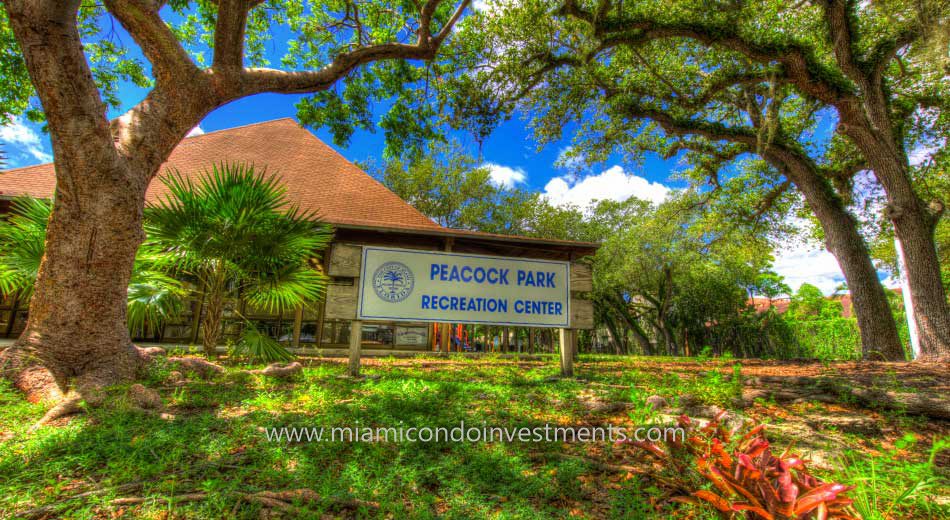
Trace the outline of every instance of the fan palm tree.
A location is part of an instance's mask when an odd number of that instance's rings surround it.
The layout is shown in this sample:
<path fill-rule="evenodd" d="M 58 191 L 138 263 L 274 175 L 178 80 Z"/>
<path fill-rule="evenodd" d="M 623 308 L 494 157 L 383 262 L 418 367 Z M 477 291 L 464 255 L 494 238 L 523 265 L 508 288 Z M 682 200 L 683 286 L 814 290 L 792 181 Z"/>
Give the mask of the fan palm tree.
<path fill-rule="evenodd" d="M 52 209 L 52 204 L 47 201 L 30 197 L 20 197 L 13 202 L 9 219 L 0 219 L 0 296 L 14 296 L 24 301 L 30 297 L 45 249 L 46 228 Z M 128 291 L 128 325 L 132 335 L 143 336 L 152 334 L 168 320 L 180 313 L 185 292 L 180 282 L 154 270 L 154 260 L 140 254 L 136 260 Z"/>
<path fill-rule="evenodd" d="M 147 237 L 143 250 L 163 264 L 169 273 L 186 275 L 196 279 L 207 306 L 202 322 L 202 341 L 206 355 L 213 356 L 222 332 L 222 321 L 225 298 L 235 292 L 247 303 L 257 308 L 275 313 L 313 303 L 323 298 L 327 279 L 317 265 L 320 253 L 330 245 L 333 233 L 331 227 L 319 221 L 314 213 L 301 210 L 287 199 L 286 191 L 275 177 L 248 165 L 223 163 L 205 172 L 195 181 L 174 170 L 161 178 L 169 193 L 155 203 L 150 203 L 145 209 L 145 228 Z M 246 327 L 247 343 L 259 344 L 263 336 L 252 327 Z M 282 357 L 279 353 L 267 357 Z"/>

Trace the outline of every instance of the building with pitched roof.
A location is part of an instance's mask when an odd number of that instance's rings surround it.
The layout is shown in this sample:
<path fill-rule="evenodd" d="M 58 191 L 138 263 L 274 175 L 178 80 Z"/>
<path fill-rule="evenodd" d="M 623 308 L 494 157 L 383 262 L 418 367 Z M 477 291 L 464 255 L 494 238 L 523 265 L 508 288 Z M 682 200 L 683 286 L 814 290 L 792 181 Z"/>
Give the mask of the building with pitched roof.
<path fill-rule="evenodd" d="M 271 335 L 294 347 L 323 349 L 347 346 L 356 302 L 355 278 L 359 276 L 359 253 L 363 246 L 390 246 L 399 248 L 574 262 L 571 269 L 572 290 L 579 295 L 590 290 L 590 269 L 577 261 L 594 253 L 598 244 L 502 235 L 441 227 L 291 119 L 286 118 L 202 134 L 184 139 L 175 149 L 160 171 L 177 170 L 186 176 L 197 176 L 221 161 L 249 163 L 278 175 L 287 189 L 288 198 L 305 210 L 311 210 L 336 228 L 335 240 L 323 261 L 324 270 L 332 279 L 325 302 L 312 309 L 298 309 L 291 315 L 244 314 L 267 329 Z M 448 347 L 444 333 L 438 338 L 431 323 L 361 323 L 361 341 L 367 348 L 422 350 Z M 54 165 L 50 163 L 14 169 L 0 174 L 0 214 L 9 210 L 10 201 L 20 196 L 50 199 L 55 191 Z M 202 303 L 196 300 L 178 321 L 167 324 L 157 337 L 139 339 L 185 345 L 198 343 Z M 26 304 L 8 299 L 0 307 L 0 337 L 17 337 L 25 322 Z M 590 303 L 579 298 L 571 310 L 573 328 L 592 328 L 592 310 Z M 154 202 L 167 191 L 161 182 L 153 181 L 145 197 Z M 240 324 L 235 318 L 225 329 L 225 336 L 237 334 Z"/>

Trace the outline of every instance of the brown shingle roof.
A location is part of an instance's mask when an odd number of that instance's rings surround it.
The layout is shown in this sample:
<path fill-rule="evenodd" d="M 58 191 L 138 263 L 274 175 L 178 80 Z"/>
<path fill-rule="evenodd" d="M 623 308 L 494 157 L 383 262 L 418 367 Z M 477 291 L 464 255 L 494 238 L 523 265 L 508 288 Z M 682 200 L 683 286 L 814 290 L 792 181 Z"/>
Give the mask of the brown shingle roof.
<path fill-rule="evenodd" d="M 279 175 L 287 188 L 288 197 L 303 209 L 314 211 L 325 221 L 341 227 L 365 228 L 462 238 L 466 237 L 497 241 L 548 244 L 580 248 L 584 254 L 592 254 L 598 246 L 591 243 L 512 236 L 446 228 L 435 223 L 290 118 L 285 118 L 206 133 L 184 139 L 175 149 L 160 170 L 160 175 L 173 167 L 186 176 L 195 176 L 223 161 L 250 163 Z M 28 194 L 38 198 L 51 198 L 55 187 L 53 163 L 18 168 L 0 174 L 0 200 Z M 155 201 L 168 191 L 160 181 L 153 179 L 146 196 L 147 200 Z"/>
<path fill-rule="evenodd" d="M 426 231 L 445 230 L 432 221 L 291 119 L 286 118 L 212 132 L 184 139 L 174 150 L 159 172 L 175 167 L 187 176 L 196 175 L 222 161 L 246 162 L 279 174 L 286 186 L 289 197 L 304 209 L 316 211 L 326 221 L 334 224 L 379 227 Z M 0 175 L 0 196 L 7 197 L 29 195 L 40 198 L 51 198 L 55 184 L 53 163 L 12 169 Z M 167 190 L 157 179 L 149 187 L 146 200 L 153 201 Z"/>

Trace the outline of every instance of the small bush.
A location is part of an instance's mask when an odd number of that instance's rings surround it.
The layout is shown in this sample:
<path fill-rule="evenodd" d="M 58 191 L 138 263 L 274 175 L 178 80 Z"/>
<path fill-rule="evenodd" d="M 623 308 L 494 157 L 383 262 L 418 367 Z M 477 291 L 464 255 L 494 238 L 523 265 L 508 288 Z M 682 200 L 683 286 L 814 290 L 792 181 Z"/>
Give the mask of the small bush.
<path fill-rule="evenodd" d="M 247 322 L 239 340 L 231 349 L 230 354 L 236 358 L 244 358 L 252 362 L 260 362 L 267 363 L 291 361 L 295 356 L 278 342 L 255 327 L 253 323 Z"/>
<path fill-rule="evenodd" d="M 770 445 L 764 435 L 764 424 L 752 427 L 740 435 L 725 428 L 720 422 L 724 412 L 704 426 L 697 425 L 684 415 L 679 420 L 679 424 L 687 431 L 685 441 L 671 440 L 662 445 L 645 441 L 631 441 L 637 446 L 652 454 L 662 465 L 658 479 L 673 489 L 676 494 L 671 501 L 696 505 L 710 505 L 725 518 L 732 518 L 738 513 L 749 519 L 779 520 L 794 519 L 847 519 L 856 517 L 851 513 L 852 500 L 843 495 L 853 488 L 837 483 L 825 483 L 810 474 L 801 459 L 785 452 L 777 456 L 772 453 Z"/>

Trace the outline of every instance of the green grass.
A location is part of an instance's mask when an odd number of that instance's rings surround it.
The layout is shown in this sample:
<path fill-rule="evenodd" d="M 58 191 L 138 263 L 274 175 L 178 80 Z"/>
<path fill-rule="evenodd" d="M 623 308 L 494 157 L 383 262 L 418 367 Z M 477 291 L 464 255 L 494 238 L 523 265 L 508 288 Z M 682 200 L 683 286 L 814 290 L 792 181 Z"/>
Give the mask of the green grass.
<path fill-rule="evenodd" d="M 381 360 L 379 365 L 364 367 L 365 380 L 343 378 L 343 364 L 319 364 L 308 368 L 297 382 L 281 382 L 246 374 L 234 367 L 216 381 L 193 380 L 177 388 L 162 383 L 168 369 L 154 368 L 146 385 L 160 390 L 172 421 L 119 404 L 28 435 L 26 431 L 44 412 L 46 407 L 27 403 L 5 383 L 0 388 L 0 518 L 30 507 L 60 503 L 55 514 L 65 518 L 105 517 L 120 509 L 108 503 L 118 496 L 138 495 L 152 499 L 194 492 L 208 492 L 208 499 L 190 503 L 123 506 L 125 515 L 148 518 L 259 518 L 259 505 L 236 502 L 236 495 L 258 491 L 309 488 L 328 498 L 357 498 L 379 503 L 379 510 L 336 511 L 332 503 L 307 505 L 309 514 L 350 514 L 399 518 L 559 518 L 577 514 L 588 517 L 645 518 L 654 510 L 650 499 L 661 494 L 649 477 L 623 478 L 598 471 L 582 459 L 558 458 L 559 453 L 586 454 L 588 447 L 602 451 L 608 463 L 614 446 L 514 443 L 268 443 L 261 427 L 406 426 L 453 427 L 463 420 L 467 425 L 536 426 L 547 424 L 603 424 L 609 419 L 587 408 L 583 399 L 592 396 L 602 402 L 632 402 L 631 423 L 651 419 L 637 404 L 654 392 L 668 397 L 688 392 L 707 404 L 728 404 L 738 391 L 734 379 L 711 373 L 693 378 L 662 371 L 637 369 L 635 359 L 584 357 L 578 367 L 578 380 L 557 379 L 555 362 L 520 364 L 513 361 L 458 358 L 448 365 L 427 358 Z M 94 488 L 106 492 L 76 501 L 65 498 Z M 131 483 L 141 483 L 141 489 L 130 492 L 108 490 Z M 709 365 L 732 373 L 731 362 Z M 932 482 L 928 492 L 948 489 Z M 692 518 L 706 517 L 707 511 L 692 511 Z M 890 465 L 887 486 L 896 481 Z"/>

